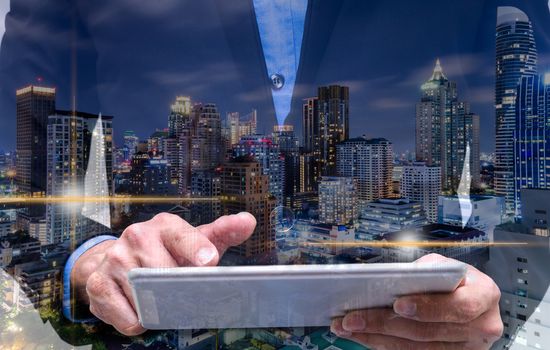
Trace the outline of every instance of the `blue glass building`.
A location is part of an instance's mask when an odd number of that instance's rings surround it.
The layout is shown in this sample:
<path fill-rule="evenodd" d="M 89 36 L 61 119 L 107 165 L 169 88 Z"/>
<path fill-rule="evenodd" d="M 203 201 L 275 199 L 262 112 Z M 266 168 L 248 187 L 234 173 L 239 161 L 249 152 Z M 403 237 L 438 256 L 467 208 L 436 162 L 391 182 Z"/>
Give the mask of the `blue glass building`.
<path fill-rule="evenodd" d="M 521 204 L 520 193 L 522 188 L 529 188 L 550 189 L 550 73 L 538 76 L 526 76 L 521 79 L 517 89 L 516 118 L 515 122 L 516 128 L 514 135 L 515 172 L 514 191 L 514 201 L 517 215 L 521 215 Z"/>
<path fill-rule="evenodd" d="M 515 210 L 514 173 L 514 144 L 513 139 L 516 126 L 516 98 L 518 81 L 524 76 L 533 76 L 537 74 L 537 53 L 532 25 L 526 14 L 517 8 L 505 6 L 498 8 L 496 30 L 496 62 L 495 101 L 496 132 L 495 143 L 495 191 L 497 195 L 505 196 L 507 210 L 510 214 Z"/>

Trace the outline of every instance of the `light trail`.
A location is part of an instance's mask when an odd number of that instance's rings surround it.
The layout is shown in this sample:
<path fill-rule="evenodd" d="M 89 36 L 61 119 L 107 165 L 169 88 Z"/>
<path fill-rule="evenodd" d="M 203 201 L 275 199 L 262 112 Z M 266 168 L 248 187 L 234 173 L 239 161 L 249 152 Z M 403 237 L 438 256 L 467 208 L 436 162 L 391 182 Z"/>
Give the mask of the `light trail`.
<path fill-rule="evenodd" d="M 480 247 L 503 246 L 526 246 L 530 244 L 526 242 L 467 242 L 451 241 L 442 242 L 432 241 L 434 242 L 426 241 L 400 241 L 396 242 L 378 241 L 374 241 L 372 242 L 309 242 L 299 243 L 299 245 L 306 246 L 323 246 L 346 247 L 365 247 L 388 248 L 436 248 L 459 247 Z"/>
<path fill-rule="evenodd" d="M 95 197 L 93 196 L 53 196 L 51 197 L 0 197 L 0 204 L 56 204 L 79 203 L 129 203 L 152 204 L 188 202 L 212 202 L 219 201 L 219 197 L 154 197 L 132 196 Z"/>

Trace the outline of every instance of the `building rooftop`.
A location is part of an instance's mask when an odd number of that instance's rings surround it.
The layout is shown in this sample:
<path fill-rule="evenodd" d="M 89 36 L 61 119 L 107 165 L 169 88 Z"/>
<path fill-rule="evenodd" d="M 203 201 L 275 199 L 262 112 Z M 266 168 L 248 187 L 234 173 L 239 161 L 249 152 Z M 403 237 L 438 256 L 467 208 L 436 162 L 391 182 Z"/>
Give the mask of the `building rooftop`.
<path fill-rule="evenodd" d="M 85 112 L 78 111 L 62 110 L 56 110 L 54 115 L 68 116 L 72 116 L 74 115 L 82 118 L 91 119 L 96 119 L 100 116 L 98 114 L 94 114 Z M 100 114 L 102 119 L 105 120 L 111 120 L 115 117 L 111 116 L 105 115 Z"/>
<path fill-rule="evenodd" d="M 449 241 L 466 240 L 484 236 L 487 234 L 477 229 L 467 227 L 463 228 L 459 226 L 448 225 L 444 224 L 429 224 L 419 228 L 389 233 L 383 236 L 383 240 L 394 241 L 408 241 L 412 240 L 417 241 Z"/>

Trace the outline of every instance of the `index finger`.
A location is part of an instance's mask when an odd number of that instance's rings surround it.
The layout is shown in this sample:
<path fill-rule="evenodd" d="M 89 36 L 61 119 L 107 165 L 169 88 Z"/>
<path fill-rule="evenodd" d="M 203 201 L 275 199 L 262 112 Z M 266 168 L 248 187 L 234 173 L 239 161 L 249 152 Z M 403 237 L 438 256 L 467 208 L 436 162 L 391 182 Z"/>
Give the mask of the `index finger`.
<path fill-rule="evenodd" d="M 417 295 L 404 296 L 397 299 L 393 306 L 395 312 L 403 317 L 424 322 L 441 322 L 464 323 L 472 321 L 494 307 L 499 302 L 500 296 L 500 292 L 497 286 L 490 278 L 473 267 L 469 265 L 464 282 L 454 292 L 448 293 L 421 294 Z"/>
<path fill-rule="evenodd" d="M 241 212 L 241 213 L 230 215 L 220 217 L 213 222 L 209 224 L 198 226 L 197 229 L 211 241 L 218 249 L 220 256 L 230 247 L 241 244 L 251 236 L 256 226 L 256 220 L 254 216 L 247 212 Z"/>

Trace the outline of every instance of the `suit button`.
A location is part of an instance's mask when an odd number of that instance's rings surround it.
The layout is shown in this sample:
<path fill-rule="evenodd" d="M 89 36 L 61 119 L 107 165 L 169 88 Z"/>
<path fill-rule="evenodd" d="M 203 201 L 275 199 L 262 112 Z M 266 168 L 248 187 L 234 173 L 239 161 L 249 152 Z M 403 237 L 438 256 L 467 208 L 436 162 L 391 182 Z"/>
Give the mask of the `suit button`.
<path fill-rule="evenodd" d="M 283 75 L 279 74 L 272 74 L 270 77 L 272 85 L 272 88 L 275 90 L 279 90 L 283 87 L 285 82 L 284 77 Z"/>

